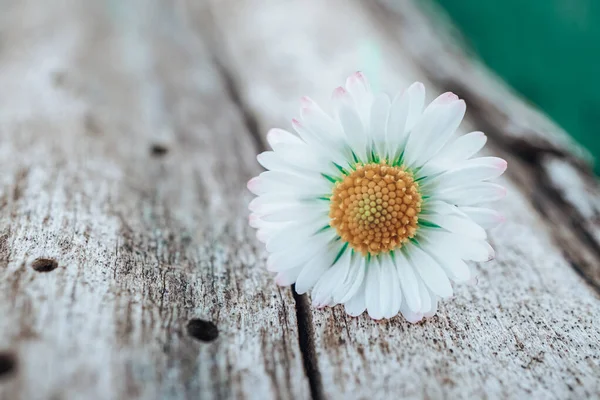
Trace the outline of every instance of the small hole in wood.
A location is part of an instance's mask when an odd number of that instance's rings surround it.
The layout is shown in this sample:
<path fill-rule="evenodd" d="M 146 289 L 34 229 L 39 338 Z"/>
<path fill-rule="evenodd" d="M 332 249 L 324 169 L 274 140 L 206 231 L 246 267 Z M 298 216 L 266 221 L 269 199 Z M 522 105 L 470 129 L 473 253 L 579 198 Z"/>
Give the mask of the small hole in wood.
<path fill-rule="evenodd" d="M 169 149 L 166 145 L 158 143 L 156 143 L 151 146 L 151 154 L 155 156 L 163 156 L 168 153 Z"/>
<path fill-rule="evenodd" d="M 0 378 L 10 375 L 16 368 L 16 360 L 14 356 L 10 353 L 6 352 L 0 352 Z"/>
<path fill-rule="evenodd" d="M 189 335 L 198 340 L 205 342 L 209 342 L 214 341 L 218 337 L 219 333 L 217 326 L 213 322 L 207 321 L 200 319 L 193 319 L 188 322 L 187 329 Z"/>
<path fill-rule="evenodd" d="M 32 263 L 32 267 L 35 271 L 44 273 L 52 271 L 58 267 L 58 262 L 52 259 L 40 258 L 38 259 L 37 259 Z"/>

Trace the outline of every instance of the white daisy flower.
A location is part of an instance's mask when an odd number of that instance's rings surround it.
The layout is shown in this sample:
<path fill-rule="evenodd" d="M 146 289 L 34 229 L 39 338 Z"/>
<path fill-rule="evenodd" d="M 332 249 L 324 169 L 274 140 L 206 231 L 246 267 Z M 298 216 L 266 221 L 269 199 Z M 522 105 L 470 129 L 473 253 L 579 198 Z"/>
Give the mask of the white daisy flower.
<path fill-rule="evenodd" d="M 335 116 L 330 117 L 308 98 L 302 98 L 301 120 L 293 120 L 295 134 L 279 129 L 270 130 L 267 139 L 273 150 L 260 154 L 257 159 L 267 170 L 249 181 L 248 187 L 257 197 L 250 204 L 250 222 L 269 253 L 267 264 L 269 270 L 277 273 L 276 282 L 281 285 L 294 284 L 299 295 L 311 291 L 313 306 L 320 307 L 344 304 L 348 315 L 357 316 L 366 311 L 373 319 L 390 318 L 401 312 L 408 321 L 415 322 L 436 314 L 438 299 L 452 296 L 451 280 L 457 282 L 469 280 L 472 275 L 466 261 L 489 261 L 495 253 L 486 240 L 486 230 L 502 223 L 503 217 L 487 205 L 505 196 L 504 187 L 488 182 L 504 173 L 507 165 L 504 160 L 494 157 L 471 158 L 485 145 L 486 137 L 482 132 L 473 132 L 456 138 L 455 133 L 465 113 L 465 103 L 452 93 L 442 94 L 424 109 L 425 89 L 421 83 L 415 83 L 392 100 L 385 94 L 373 94 L 364 76 L 360 72 L 348 77 L 345 88 L 337 88 L 334 93 Z"/>

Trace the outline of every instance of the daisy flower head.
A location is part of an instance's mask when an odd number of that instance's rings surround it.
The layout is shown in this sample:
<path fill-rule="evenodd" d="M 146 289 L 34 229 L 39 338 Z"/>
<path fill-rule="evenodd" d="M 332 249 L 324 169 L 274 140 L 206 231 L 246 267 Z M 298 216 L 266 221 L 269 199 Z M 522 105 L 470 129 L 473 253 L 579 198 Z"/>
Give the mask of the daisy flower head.
<path fill-rule="evenodd" d="M 451 296 L 453 291 L 450 281 L 460 282 L 471 279 L 471 271 L 466 261 L 489 261 L 495 253 L 486 240 L 486 230 L 502 223 L 503 217 L 488 205 L 506 195 L 503 187 L 489 181 L 501 175 L 508 166 L 504 160 L 494 157 L 473 157 L 486 143 L 486 136 L 478 131 L 459 136 L 455 133 L 465 114 L 465 102 L 452 93 L 444 93 L 425 107 L 425 89 L 421 83 L 415 83 L 392 99 L 383 93 L 373 93 L 364 75 L 359 72 L 348 77 L 345 87 L 335 89 L 333 95 L 334 115 L 330 116 L 306 96 L 301 101 L 301 118 L 291 121 L 296 134 L 280 129 L 273 129 L 266 135 L 272 150 L 261 154 L 256 158 L 267 171 L 248 181 L 248 189 L 258 196 L 250 204 L 250 223 L 268 251 L 267 269 L 277 273 L 276 282 L 281 285 L 295 284 L 296 291 L 301 294 L 311 291 L 313 306 L 321 307 L 343 304 L 348 314 L 356 317 L 366 310 L 373 319 L 390 318 L 401 312 L 408 321 L 415 322 L 435 314 L 439 299 Z"/>

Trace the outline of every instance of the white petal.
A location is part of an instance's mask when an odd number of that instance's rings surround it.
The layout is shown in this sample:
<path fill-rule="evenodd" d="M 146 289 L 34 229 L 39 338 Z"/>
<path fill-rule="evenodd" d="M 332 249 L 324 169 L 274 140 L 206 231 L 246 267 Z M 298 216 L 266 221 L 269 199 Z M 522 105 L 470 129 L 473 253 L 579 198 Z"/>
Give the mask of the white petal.
<path fill-rule="evenodd" d="M 248 206 L 249 209 L 254 212 L 262 213 L 266 207 L 276 207 L 283 203 L 293 203 L 299 201 L 298 197 L 291 194 L 269 193 L 267 194 L 263 194 L 258 196 L 251 201 Z"/>
<path fill-rule="evenodd" d="M 433 214 L 429 215 L 423 215 L 421 219 L 435 224 L 451 232 L 464 235 L 476 239 L 486 239 L 487 235 L 484 229 L 471 220 L 467 217 L 456 214 L 450 215 Z"/>
<path fill-rule="evenodd" d="M 421 308 L 420 312 L 421 314 L 425 314 L 427 312 L 431 309 L 431 297 L 428 289 L 422 279 L 419 279 L 418 282 L 420 298 L 421 298 Z"/>
<path fill-rule="evenodd" d="M 361 161 L 366 161 L 367 138 L 363 124 L 360 118 L 353 101 L 349 94 L 342 88 L 338 88 L 334 93 L 333 99 L 337 115 L 343 129 L 347 141 L 355 155 L 359 157 Z"/>
<path fill-rule="evenodd" d="M 315 152 L 320 156 L 324 156 L 328 158 L 332 161 L 341 165 L 344 163 L 347 158 L 344 151 L 344 141 L 340 133 L 340 137 L 330 132 L 321 132 L 321 130 L 315 131 L 317 129 L 314 125 L 310 129 L 307 124 L 296 119 L 292 119 L 292 124 L 293 128 L 310 147 Z M 335 128 L 341 131 L 341 128 Z M 305 111 L 305 116 L 308 115 Z"/>
<path fill-rule="evenodd" d="M 405 250 L 411 264 L 421 277 L 428 288 L 438 295 L 443 298 L 452 296 L 452 287 L 445 272 L 434 259 L 422 250 L 417 245 L 409 245 L 410 247 Z"/>
<path fill-rule="evenodd" d="M 256 234 L 257 239 L 261 242 L 264 243 L 265 243 L 269 240 L 270 236 L 269 236 L 268 232 L 262 229 L 257 229 Z"/>
<path fill-rule="evenodd" d="M 460 136 L 445 146 L 440 153 L 437 158 L 443 161 L 452 163 L 467 160 L 481 150 L 487 141 L 487 136 L 482 132 L 476 131 Z"/>
<path fill-rule="evenodd" d="M 423 314 L 419 312 L 415 312 L 411 309 L 408 306 L 406 301 L 404 301 L 401 306 L 400 311 L 407 321 L 411 323 L 416 323 L 422 320 L 423 318 Z"/>
<path fill-rule="evenodd" d="M 423 165 L 439 152 L 439 151 L 448 141 L 460 124 L 464 116 L 466 109 L 465 101 L 460 100 L 434 107 L 425 111 L 411 132 L 408 139 L 405 151 L 405 164 L 412 167 L 419 167 Z"/>
<path fill-rule="evenodd" d="M 393 311 L 395 301 L 394 297 L 395 293 L 394 283 L 395 267 L 391 265 L 391 260 L 386 261 L 385 257 L 380 257 L 380 297 L 381 307 L 383 311 L 383 318 L 389 318 L 395 315 Z"/>
<path fill-rule="evenodd" d="M 457 257 L 448 257 L 441 260 L 439 260 L 440 264 L 448 274 L 451 279 L 456 282 L 465 282 L 471 279 L 471 269 L 464 261 Z"/>
<path fill-rule="evenodd" d="M 268 209 L 261 215 L 261 219 L 268 222 L 282 222 L 313 221 L 316 219 L 322 219 L 326 221 L 329 210 L 322 205 L 321 202 L 303 202 L 305 203 L 289 204 L 283 204 L 276 209 L 272 207 Z"/>
<path fill-rule="evenodd" d="M 385 316 L 387 318 L 391 318 L 398 314 L 401 306 L 403 297 L 400 283 L 396 267 L 393 261 L 389 255 L 385 254 L 381 256 L 382 265 L 384 268 L 384 273 L 386 277 L 385 279 L 388 281 L 391 288 L 391 297 Z"/>
<path fill-rule="evenodd" d="M 471 272 L 469 267 L 456 253 L 456 251 L 452 251 L 448 248 L 441 247 L 427 242 L 422 245 L 423 250 L 436 260 L 448 275 L 449 278 L 456 282 L 463 282 L 468 281 L 471 277 Z"/>
<path fill-rule="evenodd" d="M 297 279 L 295 289 L 298 294 L 303 294 L 309 291 L 331 266 L 332 262 L 340 248 L 333 247 L 329 249 L 325 249 L 317 254 L 310 260 L 306 264 Z"/>
<path fill-rule="evenodd" d="M 320 308 L 326 306 L 335 304 L 333 297 L 333 293 L 346 274 L 350 265 L 351 256 L 350 255 L 351 251 L 346 247 L 342 254 L 334 265 L 327 270 L 318 280 L 311 294 L 313 306 Z"/>
<path fill-rule="evenodd" d="M 392 161 L 399 156 L 400 151 L 400 147 L 404 145 L 407 135 L 406 123 L 410 109 L 410 95 L 407 91 L 396 96 L 391 104 L 389 115 L 387 122 L 385 148 L 385 153 L 382 152 L 388 159 Z"/>
<path fill-rule="evenodd" d="M 358 316 L 366 310 L 365 293 L 366 280 L 363 281 L 361 285 L 353 297 L 345 303 L 345 309 L 348 314 L 354 317 Z"/>
<path fill-rule="evenodd" d="M 451 92 L 445 92 L 440 95 L 430 103 L 426 109 L 427 110 L 434 107 L 447 105 L 454 102 L 458 101 L 459 99 L 457 95 Z"/>
<path fill-rule="evenodd" d="M 276 223 L 268 222 L 261 220 L 259 216 L 253 213 L 249 214 L 249 225 L 254 228 L 263 231 L 267 239 L 278 232 L 282 229 L 286 227 L 289 223 L 286 222 L 282 223 Z"/>
<path fill-rule="evenodd" d="M 272 147 L 275 151 L 280 144 L 304 144 L 304 142 L 297 136 L 289 132 L 282 129 L 275 128 L 270 130 L 267 134 L 267 140 L 271 147 Z"/>
<path fill-rule="evenodd" d="M 429 291 L 430 299 L 430 306 L 429 310 L 425 311 L 424 312 L 424 317 L 429 318 L 433 317 L 436 314 L 438 306 L 438 296 L 433 293 L 433 292 Z"/>
<path fill-rule="evenodd" d="M 367 159 L 367 138 L 364 127 L 355 110 L 348 107 L 343 107 L 339 113 L 339 117 L 348 141 L 354 153 L 358 156 L 361 161 L 365 162 Z"/>
<path fill-rule="evenodd" d="M 267 171 L 262 173 L 258 177 L 251 179 L 248 183 L 248 189 L 258 195 L 269 193 L 278 193 L 286 195 L 295 195 L 314 198 L 331 193 L 332 186 L 331 182 L 322 177 L 317 177 L 304 174 L 300 174 L 278 171 Z"/>
<path fill-rule="evenodd" d="M 249 217 L 249 224 L 252 228 L 259 229 L 261 226 L 261 222 L 259 217 L 255 214 L 250 214 Z"/>
<path fill-rule="evenodd" d="M 466 160 L 475 154 L 485 145 L 487 138 L 482 132 L 472 132 L 465 135 L 461 136 L 447 144 L 440 152 L 424 165 L 422 169 L 418 171 L 417 176 L 422 177 L 431 176 L 452 168 L 458 163 Z"/>
<path fill-rule="evenodd" d="M 337 303 L 345 303 L 356 294 L 362 285 L 366 274 L 366 258 L 360 254 L 355 253 L 352 258 L 349 272 L 344 281 L 336 291 L 334 295 L 334 301 Z"/>
<path fill-rule="evenodd" d="M 262 184 L 260 177 L 253 177 L 248 181 L 247 186 L 248 190 L 254 194 L 259 195 L 263 194 L 264 187 L 263 189 Z"/>
<path fill-rule="evenodd" d="M 323 138 L 327 136 L 342 137 L 342 133 L 339 127 L 332 118 L 319 107 L 318 104 L 308 97 L 305 96 L 301 98 L 301 114 L 304 121 L 309 129 L 318 134 L 318 137 Z"/>
<path fill-rule="evenodd" d="M 474 240 L 466 238 L 461 240 L 464 246 L 462 254 L 462 259 L 481 262 L 485 262 L 489 261 L 495 257 L 495 253 L 493 249 L 488 242 L 481 240 Z"/>
<path fill-rule="evenodd" d="M 479 207 L 460 207 L 460 210 L 463 212 L 479 225 L 486 229 L 491 229 L 499 225 L 505 221 L 505 218 L 498 212 L 492 209 L 485 208 Z"/>
<path fill-rule="evenodd" d="M 306 264 L 315 254 L 330 245 L 329 244 L 336 236 L 335 232 L 332 230 L 321 232 L 307 239 L 302 246 L 292 247 L 289 248 L 284 251 L 277 252 L 270 254 L 267 260 L 267 269 L 270 271 L 279 271 L 295 267 Z"/>
<path fill-rule="evenodd" d="M 445 254 L 451 253 L 455 254 L 464 260 L 468 260 L 482 262 L 488 261 L 494 258 L 494 251 L 490 245 L 484 240 L 479 240 L 471 239 L 462 235 L 447 232 L 439 229 L 421 228 L 420 233 L 421 239 L 426 241 L 434 247 L 436 252 L 445 252 Z"/>
<path fill-rule="evenodd" d="M 272 151 L 265 151 L 267 152 L 260 153 L 257 157 L 258 162 L 267 170 L 276 170 L 287 171 L 295 169 L 286 163 L 282 160 Z"/>
<path fill-rule="evenodd" d="M 432 222 L 451 232 L 461 234 L 478 239 L 485 239 L 487 236 L 485 230 L 475 222 L 458 207 L 449 204 L 443 201 L 433 200 L 426 203 L 420 217 L 424 220 Z"/>
<path fill-rule="evenodd" d="M 312 221 L 305 223 L 297 223 L 287 224 L 277 231 L 276 234 L 269 238 L 266 247 L 269 252 L 274 252 L 285 251 L 290 247 L 297 247 L 302 246 L 305 241 L 322 229 L 328 225 L 328 221 L 327 216 L 320 218 L 316 218 Z"/>
<path fill-rule="evenodd" d="M 506 189 L 502 186 L 487 182 L 482 182 L 476 184 L 449 189 L 444 190 L 437 194 L 435 198 L 460 206 L 469 206 L 496 201 L 502 199 L 506 194 Z"/>
<path fill-rule="evenodd" d="M 294 170 L 301 169 L 319 173 L 337 173 L 330 158 L 323 155 L 316 151 L 308 145 L 290 144 L 280 144 L 275 152 L 276 160 L 276 167 L 287 166 L 288 171 L 292 166 Z M 273 161 L 258 158 L 258 161 L 266 168 L 271 170 L 275 168 L 264 165 L 263 161 L 271 162 L 273 165 Z M 263 153 L 258 157 L 264 157 Z"/>
<path fill-rule="evenodd" d="M 418 312 L 421 308 L 421 303 L 419 294 L 417 277 L 409 262 L 401 251 L 394 251 L 394 261 L 398 275 L 401 287 L 407 307 L 414 312 Z"/>
<path fill-rule="evenodd" d="M 327 211 L 323 209 L 322 205 L 316 206 L 317 201 L 310 202 L 306 201 L 301 202 L 296 200 L 289 202 L 283 202 L 279 204 L 275 204 L 261 207 L 257 207 L 257 211 L 253 213 L 254 216 L 259 218 L 261 223 L 272 223 L 274 228 L 279 226 L 276 224 L 289 223 L 308 223 L 313 221 L 318 218 L 323 218 L 327 219 Z"/>
<path fill-rule="evenodd" d="M 371 106 L 373 102 L 373 96 L 368 82 L 365 76 L 360 72 L 356 72 L 348 77 L 346 81 L 346 88 L 353 99 L 362 122 L 366 125 L 369 123 L 370 117 Z"/>
<path fill-rule="evenodd" d="M 303 268 L 304 267 L 298 267 L 279 272 L 275 279 L 277 285 L 282 286 L 288 286 L 294 283 L 299 275 Z"/>
<path fill-rule="evenodd" d="M 370 263 L 367 268 L 365 296 L 367 308 L 367 311 L 370 317 L 374 319 L 381 319 L 384 315 L 384 308 L 381 300 L 382 296 L 382 279 L 379 261 L 375 258 L 370 261 Z"/>
<path fill-rule="evenodd" d="M 459 186 L 471 185 L 475 183 L 496 178 L 504 173 L 507 167 L 506 161 L 500 158 L 494 157 L 482 157 L 469 160 L 462 163 L 457 167 L 440 175 L 428 182 L 428 185 L 434 186 L 438 190 L 448 189 Z"/>
<path fill-rule="evenodd" d="M 264 225 L 261 227 L 257 228 L 257 238 L 262 242 L 266 244 L 268 242 L 278 235 L 283 230 L 288 229 L 288 226 L 297 225 L 293 223 L 271 223 L 268 225 Z"/>
<path fill-rule="evenodd" d="M 421 115 L 422 114 L 425 100 L 425 88 L 423 84 L 419 82 L 414 82 L 406 91 L 407 96 L 408 94 L 409 100 L 409 108 L 405 127 L 406 131 L 410 131 L 414 126 Z"/>
<path fill-rule="evenodd" d="M 387 145 L 386 142 L 386 129 L 391 106 L 389 97 L 384 92 L 375 97 L 372 106 L 370 116 L 370 135 L 375 146 L 376 152 L 384 158 Z"/>

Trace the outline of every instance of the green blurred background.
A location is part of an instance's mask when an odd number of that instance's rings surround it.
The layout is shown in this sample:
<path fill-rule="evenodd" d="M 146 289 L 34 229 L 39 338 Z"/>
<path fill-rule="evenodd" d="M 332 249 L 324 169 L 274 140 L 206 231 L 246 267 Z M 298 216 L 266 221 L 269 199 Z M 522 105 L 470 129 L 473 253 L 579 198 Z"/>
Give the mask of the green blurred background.
<path fill-rule="evenodd" d="M 445 9 L 471 46 L 489 66 L 517 90 L 546 113 L 592 153 L 596 161 L 600 156 L 600 81 L 597 75 L 600 71 L 600 0 L 435 0 Z M 596 162 L 596 173 L 600 172 Z"/>

